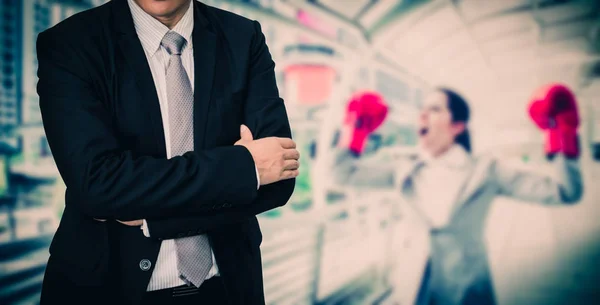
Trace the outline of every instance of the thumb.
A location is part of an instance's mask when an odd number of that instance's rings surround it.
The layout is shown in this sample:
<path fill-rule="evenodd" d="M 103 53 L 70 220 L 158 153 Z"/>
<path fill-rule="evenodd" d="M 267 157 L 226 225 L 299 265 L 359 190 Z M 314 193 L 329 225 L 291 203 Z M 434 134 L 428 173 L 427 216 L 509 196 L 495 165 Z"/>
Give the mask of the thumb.
<path fill-rule="evenodd" d="M 241 140 L 246 141 L 251 141 L 254 139 L 250 130 L 247 126 L 242 124 L 240 128 L 240 136 Z"/>

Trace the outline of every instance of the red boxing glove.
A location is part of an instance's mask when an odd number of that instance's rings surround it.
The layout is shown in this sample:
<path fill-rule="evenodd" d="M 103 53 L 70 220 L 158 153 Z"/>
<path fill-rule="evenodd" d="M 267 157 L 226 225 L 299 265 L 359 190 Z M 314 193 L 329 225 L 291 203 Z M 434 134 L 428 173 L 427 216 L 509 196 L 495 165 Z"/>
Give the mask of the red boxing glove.
<path fill-rule="evenodd" d="M 558 84 L 551 84 L 538 89 L 530 102 L 529 111 L 530 116 L 536 125 L 543 130 L 546 130 L 546 139 L 545 150 L 548 155 L 551 156 L 557 153 L 563 153 L 566 157 L 573 158 L 578 158 L 580 154 L 579 139 L 577 129 L 580 123 L 576 99 L 574 95 L 566 86 Z"/>
<path fill-rule="evenodd" d="M 366 140 L 370 134 L 374 132 L 384 121 L 387 116 L 388 108 L 383 99 L 379 94 L 372 92 L 364 92 L 357 95 L 348 103 L 346 112 L 345 125 L 349 134 L 348 144 L 348 148 L 356 154 L 360 154 L 363 152 Z"/>

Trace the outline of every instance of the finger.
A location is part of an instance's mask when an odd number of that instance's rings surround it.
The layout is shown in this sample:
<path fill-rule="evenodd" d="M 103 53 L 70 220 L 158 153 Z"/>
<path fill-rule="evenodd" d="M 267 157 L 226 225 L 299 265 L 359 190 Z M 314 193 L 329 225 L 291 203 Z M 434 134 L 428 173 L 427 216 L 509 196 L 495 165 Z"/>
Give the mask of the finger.
<path fill-rule="evenodd" d="M 284 161 L 285 160 L 299 160 L 300 156 L 300 154 L 298 150 L 294 149 L 286 149 L 283 154 Z"/>
<path fill-rule="evenodd" d="M 280 144 L 283 148 L 290 149 L 296 148 L 296 144 L 292 139 L 286 138 L 278 138 Z"/>
<path fill-rule="evenodd" d="M 105 222 L 107 220 L 105 219 L 98 219 L 94 218 L 94 220 L 101 222 Z"/>
<path fill-rule="evenodd" d="M 121 223 L 128 226 L 139 226 L 143 225 L 143 221 L 141 220 L 127 221 L 123 221 L 117 220 Z"/>
<path fill-rule="evenodd" d="M 284 171 L 289 170 L 296 170 L 298 169 L 300 165 L 298 161 L 296 160 L 286 160 L 284 161 L 284 165 L 283 167 Z"/>
<path fill-rule="evenodd" d="M 282 180 L 290 179 L 292 178 L 296 178 L 299 174 L 299 170 L 295 169 L 297 170 L 286 170 L 282 173 L 281 178 L 282 176 Z"/>
<path fill-rule="evenodd" d="M 242 124 L 240 127 L 240 134 L 241 140 L 247 141 L 251 141 L 253 140 L 253 136 L 250 130 L 246 125 Z"/>

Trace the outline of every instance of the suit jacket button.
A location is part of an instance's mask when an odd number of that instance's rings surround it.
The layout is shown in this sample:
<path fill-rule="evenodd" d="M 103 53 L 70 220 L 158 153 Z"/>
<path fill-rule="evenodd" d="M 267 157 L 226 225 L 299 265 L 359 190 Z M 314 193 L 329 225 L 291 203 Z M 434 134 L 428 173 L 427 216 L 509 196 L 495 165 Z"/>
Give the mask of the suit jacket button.
<path fill-rule="evenodd" d="M 142 259 L 139 264 L 140 269 L 143 271 L 147 271 L 151 268 L 151 264 L 150 260 L 146 259 Z"/>

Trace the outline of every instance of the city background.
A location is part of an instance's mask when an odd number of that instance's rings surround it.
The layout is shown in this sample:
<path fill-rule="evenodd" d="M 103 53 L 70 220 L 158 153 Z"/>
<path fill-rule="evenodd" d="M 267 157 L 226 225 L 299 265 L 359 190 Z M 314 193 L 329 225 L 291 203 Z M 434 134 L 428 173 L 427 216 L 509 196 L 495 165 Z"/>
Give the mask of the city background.
<path fill-rule="evenodd" d="M 331 170 L 327 163 L 342 124 L 344 108 L 353 92 L 369 88 L 382 94 L 390 106 L 390 117 L 370 140 L 364 157 L 386 162 L 395 156 L 413 152 L 416 145 L 416 117 L 424 95 L 434 86 L 443 85 L 455 88 L 467 97 L 473 114 L 470 126 L 475 154 L 492 154 L 524 167 L 544 171 L 547 163 L 543 155 L 543 137 L 527 117 L 527 102 L 536 88 L 549 82 L 563 82 L 575 91 L 581 111 L 582 169 L 586 194 L 577 206 L 550 208 L 499 197 L 491 213 L 486 234 L 498 304 L 591 304 L 599 298 L 600 267 L 600 192 L 592 188 L 600 179 L 600 2 L 592 0 L 254 0 L 239 1 L 209 0 L 205 3 L 260 21 L 276 65 L 277 81 L 288 110 L 293 133 L 303 156 L 295 193 L 285 207 L 258 215 L 264 238 L 262 247 L 267 304 L 388 304 L 392 294 L 404 294 L 407 305 L 419 283 L 398 281 L 391 272 L 395 267 L 404 272 L 423 272 L 405 255 L 411 247 L 420 247 L 410 236 L 411 223 L 403 213 L 396 194 L 336 185 L 331 180 Z M 43 130 L 36 90 L 37 68 L 35 45 L 37 34 L 76 13 L 108 2 L 103 0 L 0 0 L 0 304 L 38 304 L 49 244 L 58 225 L 64 205 L 64 185 L 55 166 Z"/>

